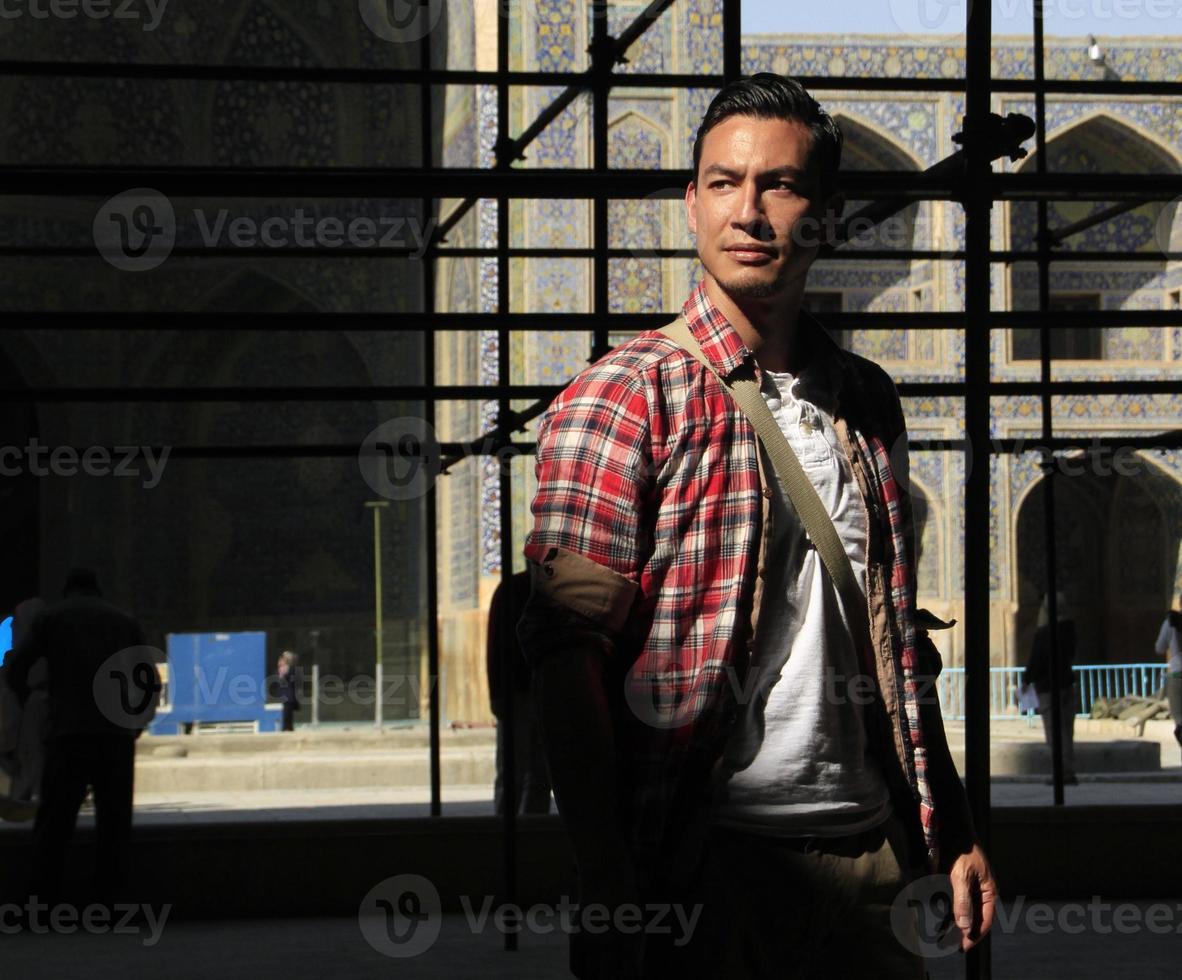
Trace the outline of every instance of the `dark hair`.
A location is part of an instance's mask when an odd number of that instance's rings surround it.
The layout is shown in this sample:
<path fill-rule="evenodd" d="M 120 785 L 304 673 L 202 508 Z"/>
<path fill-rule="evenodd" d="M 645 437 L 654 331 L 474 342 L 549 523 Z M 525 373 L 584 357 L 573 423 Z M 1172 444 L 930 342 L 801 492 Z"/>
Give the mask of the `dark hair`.
<path fill-rule="evenodd" d="M 764 72 L 730 83 L 718 92 L 709 105 L 697 132 L 693 146 L 694 181 L 697 180 L 704 137 L 716 126 L 728 118 L 737 115 L 766 119 L 780 119 L 800 122 L 808 128 L 813 137 L 812 154 L 820 175 L 822 197 L 827 198 L 837 190 L 837 175 L 840 164 L 843 139 L 841 131 L 832 118 L 796 79 Z"/>

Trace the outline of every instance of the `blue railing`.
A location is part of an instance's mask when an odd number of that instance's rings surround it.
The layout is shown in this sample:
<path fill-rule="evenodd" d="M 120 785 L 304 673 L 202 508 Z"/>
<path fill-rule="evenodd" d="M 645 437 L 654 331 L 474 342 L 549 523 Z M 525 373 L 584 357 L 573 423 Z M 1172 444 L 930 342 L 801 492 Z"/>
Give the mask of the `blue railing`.
<path fill-rule="evenodd" d="M 1154 695 L 1163 687 L 1165 679 L 1165 663 L 1134 663 L 1113 665 L 1080 665 L 1073 668 L 1079 693 L 1078 717 L 1090 717 L 1093 702 L 1098 698 L 1113 699 L 1128 696 L 1146 697 Z M 989 680 L 990 696 L 990 718 L 998 720 L 1022 717 L 1017 702 L 1023 667 L 991 667 Z M 943 718 L 950 720 L 963 720 L 965 716 L 964 705 L 964 667 L 945 667 L 938 679 L 937 687 Z"/>

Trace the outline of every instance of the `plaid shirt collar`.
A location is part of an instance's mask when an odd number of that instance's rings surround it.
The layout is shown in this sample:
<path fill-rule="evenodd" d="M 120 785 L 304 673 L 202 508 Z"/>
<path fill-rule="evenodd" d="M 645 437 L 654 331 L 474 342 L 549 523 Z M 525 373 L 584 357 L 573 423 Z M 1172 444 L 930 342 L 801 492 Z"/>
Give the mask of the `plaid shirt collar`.
<path fill-rule="evenodd" d="M 753 351 L 745 344 L 732 324 L 710 299 L 702 279 L 686 301 L 683 312 L 691 331 L 716 370 L 724 380 L 741 368 L 752 370 L 757 383 L 763 384 L 763 373 Z M 839 415 L 846 379 L 853 368 L 849 354 L 837 345 L 816 319 L 806 311 L 800 310 L 798 325 L 798 341 L 808 350 L 809 356 L 800 375 L 802 386 L 811 394 L 810 400 Z"/>

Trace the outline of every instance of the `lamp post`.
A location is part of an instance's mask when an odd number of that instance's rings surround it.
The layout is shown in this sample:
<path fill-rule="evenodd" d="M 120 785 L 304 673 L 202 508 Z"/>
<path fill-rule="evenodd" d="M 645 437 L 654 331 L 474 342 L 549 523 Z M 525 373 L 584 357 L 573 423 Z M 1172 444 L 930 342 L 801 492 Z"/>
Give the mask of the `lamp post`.
<path fill-rule="evenodd" d="M 373 511 L 374 548 L 375 618 L 375 710 L 374 723 L 376 728 L 380 729 L 382 724 L 382 687 L 383 631 L 381 539 L 381 513 L 390 505 L 388 500 L 366 502 L 365 506 Z"/>

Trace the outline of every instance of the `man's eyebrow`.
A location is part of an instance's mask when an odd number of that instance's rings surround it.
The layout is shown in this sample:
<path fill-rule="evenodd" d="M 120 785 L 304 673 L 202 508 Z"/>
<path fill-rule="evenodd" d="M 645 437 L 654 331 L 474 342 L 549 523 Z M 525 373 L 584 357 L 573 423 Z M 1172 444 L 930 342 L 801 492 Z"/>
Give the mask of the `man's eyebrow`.
<path fill-rule="evenodd" d="M 761 178 L 776 177 L 791 177 L 799 179 L 807 179 L 810 173 L 805 169 L 789 165 L 760 172 L 757 176 Z M 734 179 L 740 179 L 744 173 L 717 163 L 712 163 L 703 168 L 702 173 L 703 177 L 718 175 Z"/>

